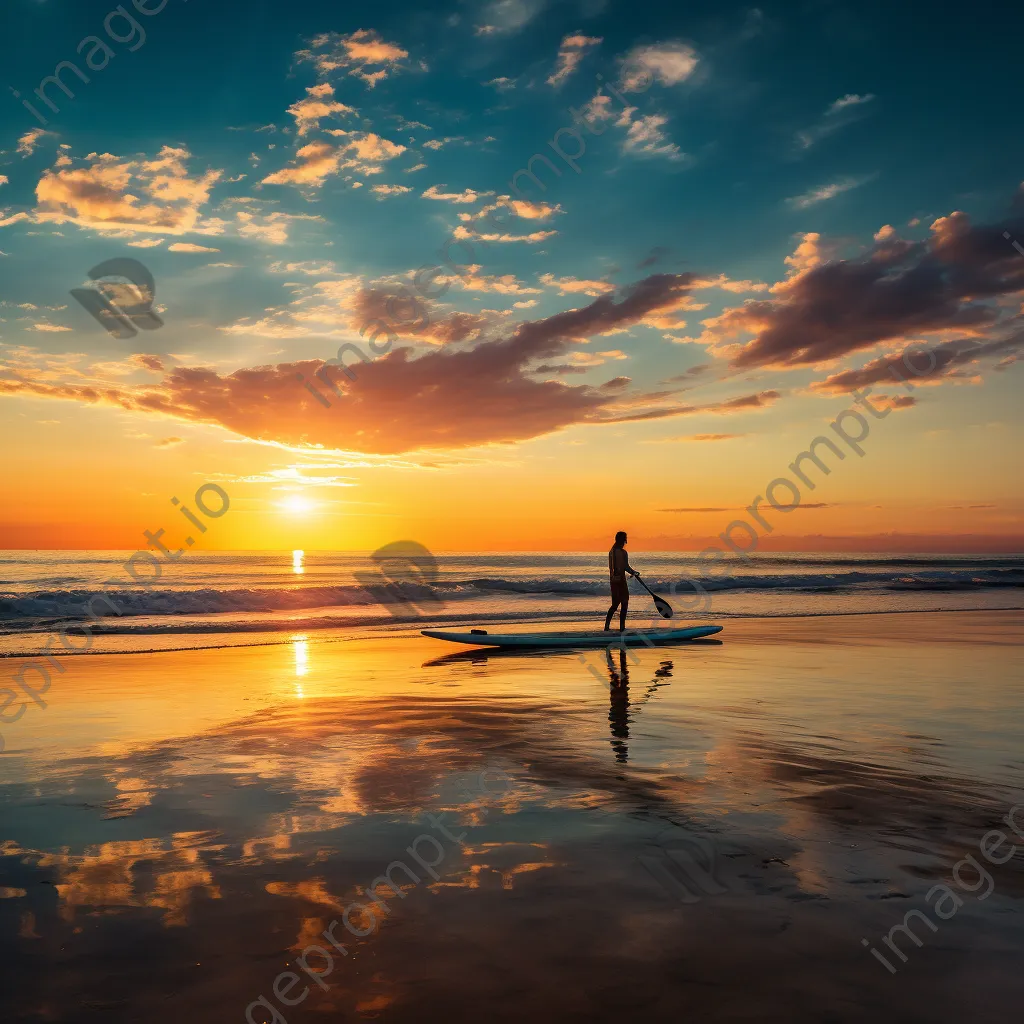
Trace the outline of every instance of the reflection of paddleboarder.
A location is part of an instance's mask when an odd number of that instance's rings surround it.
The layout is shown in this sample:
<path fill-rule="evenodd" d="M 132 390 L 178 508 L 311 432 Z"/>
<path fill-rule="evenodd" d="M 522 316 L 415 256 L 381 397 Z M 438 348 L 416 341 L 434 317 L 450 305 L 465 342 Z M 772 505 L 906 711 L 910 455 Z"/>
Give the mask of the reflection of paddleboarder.
<path fill-rule="evenodd" d="M 620 647 L 619 652 L 619 668 L 616 669 L 610 648 L 606 650 L 607 665 L 610 679 L 610 694 L 609 721 L 611 736 L 611 743 L 617 763 L 628 763 L 629 715 L 629 675 L 626 660 L 626 650 Z"/>
<path fill-rule="evenodd" d="M 628 585 L 626 578 L 626 573 L 638 578 L 639 574 L 628 565 L 628 555 L 625 549 L 627 535 L 623 530 L 615 534 L 615 542 L 608 555 L 612 604 L 608 611 L 604 629 L 609 631 L 612 615 L 620 606 L 620 630 L 624 631 L 629 599 Z"/>

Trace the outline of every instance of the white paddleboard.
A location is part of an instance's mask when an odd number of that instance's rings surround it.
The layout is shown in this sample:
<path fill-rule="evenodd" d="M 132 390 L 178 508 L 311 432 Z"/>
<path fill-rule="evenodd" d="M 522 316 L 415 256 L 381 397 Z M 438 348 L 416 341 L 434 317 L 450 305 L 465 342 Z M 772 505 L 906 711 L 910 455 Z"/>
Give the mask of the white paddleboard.
<path fill-rule="evenodd" d="M 467 631 L 421 630 L 422 635 L 456 643 L 504 648 L 525 647 L 598 647 L 627 645 L 635 646 L 696 639 L 720 632 L 724 627 L 717 625 L 709 625 L 666 630 L 608 631 L 598 630 L 552 633 L 519 633 L 511 634 L 489 633 L 485 631 Z"/>

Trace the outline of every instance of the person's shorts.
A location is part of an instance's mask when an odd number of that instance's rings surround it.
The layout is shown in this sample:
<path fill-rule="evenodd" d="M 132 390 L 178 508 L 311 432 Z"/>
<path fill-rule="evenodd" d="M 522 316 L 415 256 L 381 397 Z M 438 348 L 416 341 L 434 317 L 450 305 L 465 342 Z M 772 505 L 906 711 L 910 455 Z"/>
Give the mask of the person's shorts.
<path fill-rule="evenodd" d="M 621 581 L 613 580 L 610 581 L 611 595 L 613 601 L 626 601 L 629 597 L 628 585 L 626 580 L 622 579 Z"/>

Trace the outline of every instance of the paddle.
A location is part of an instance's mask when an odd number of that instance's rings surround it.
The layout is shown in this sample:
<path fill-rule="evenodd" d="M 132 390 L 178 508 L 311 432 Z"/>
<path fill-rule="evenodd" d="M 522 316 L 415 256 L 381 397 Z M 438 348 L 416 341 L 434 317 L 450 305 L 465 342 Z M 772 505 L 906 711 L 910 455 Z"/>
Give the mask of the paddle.
<path fill-rule="evenodd" d="M 658 611 L 662 617 L 668 619 L 673 617 L 674 612 L 670 605 L 663 599 L 651 591 L 639 576 L 635 575 L 634 577 L 652 597 Z"/>

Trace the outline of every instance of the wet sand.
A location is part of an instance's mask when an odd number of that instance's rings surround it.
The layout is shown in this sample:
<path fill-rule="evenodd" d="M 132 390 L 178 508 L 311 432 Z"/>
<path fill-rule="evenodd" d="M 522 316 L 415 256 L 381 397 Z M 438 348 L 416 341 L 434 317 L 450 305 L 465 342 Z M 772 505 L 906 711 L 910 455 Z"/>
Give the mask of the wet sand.
<path fill-rule="evenodd" d="M 463 654 L 414 634 L 260 648 L 69 658 L 46 700 L 2 731 L 8 747 L 0 759 L 0 970 L 6 1021 L 245 1021 L 370 1018 L 392 1021 L 677 1019 L 689 1013 L 714 1021 L 1004 1021 L 1024 997 L 1019 961 L 1024 941 L 1024 841 L 1001 819 L 1024 798 L 1023 614 L 986 612 L 731 620 L 718 640 L 629 653 Z M 904 962 L 883 941 L 911 910 L 914 936 L 894 935 Z M 403 896 L 371 882 L 397 861 Z M 990 862 L 978 846 L 994 828 L 1008 837 Z M 333 960 L 311 951 L 303 973 L 295 958 L 315 943 Z"/>

